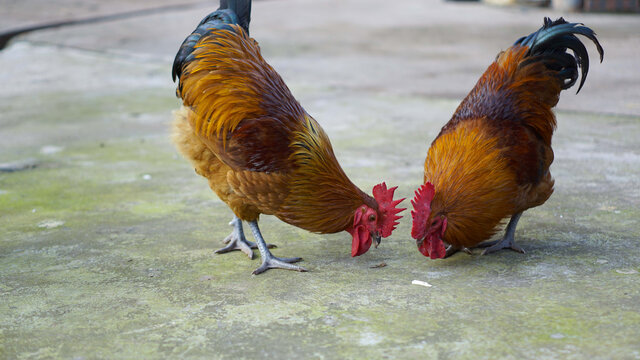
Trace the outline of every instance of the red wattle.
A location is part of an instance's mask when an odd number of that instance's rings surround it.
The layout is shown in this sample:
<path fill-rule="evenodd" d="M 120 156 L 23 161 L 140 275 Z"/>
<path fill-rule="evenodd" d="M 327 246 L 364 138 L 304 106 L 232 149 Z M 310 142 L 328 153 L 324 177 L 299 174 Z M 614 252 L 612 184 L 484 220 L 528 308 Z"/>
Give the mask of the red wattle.
<path fill-rule="evenodd" d="M 419 250 L 423 255 L 432 259 L 444 258 L 446 253 L 446 249 L 443 242 L 440 238 L 433 236 L 435 237 L 428 236 L 422 243 L 419 247 Z"/>
<path fill-rule="evenodd" d="M 364 226 L 361 225 L 354 228 L 352 235 L 353 236 L 352 245 L 351 257 L 359 256 L 367 252 L 372 244 L 372 240 L 370 235 Z"/>
<path fill-rule="evenodd" d="M 431 243 L 431 247 L 430 251 L 431 259 L 433 259 L 444 258 L 446 253 L 446 249 L 443 242 L 440 238 L 435 238 Z"/>
<path fill-rule="evenodd" d="M 419 250 L 424 256 L 429 257 L 430 257 L 429 248 L 429 243 L 427 239 L 425 239 L 418 248 Z"/>

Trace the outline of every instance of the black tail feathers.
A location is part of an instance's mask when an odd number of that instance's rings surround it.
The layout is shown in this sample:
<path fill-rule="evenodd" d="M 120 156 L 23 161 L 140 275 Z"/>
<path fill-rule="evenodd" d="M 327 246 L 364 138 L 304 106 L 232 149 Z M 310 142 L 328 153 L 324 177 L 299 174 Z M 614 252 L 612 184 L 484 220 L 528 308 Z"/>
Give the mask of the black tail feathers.
<path fill-rule="evenodd" d="M 237 18 L 237 24 L 243 27 L 243 29 L 249 34 L 249 28 L 251 12 L 251 0 L 221 0 L 219 10 L 228 9 L 232 11 L 236 14 Z"/>
<path fill-rule="evenodd" d="M 563 84 L 561 89 L 567 89 L 573 86 L 577 81 L 580 68 L 582 75 L 577 93 L 581 89 L 586 79 L 589 68 L 589 56 L 584 44 L 575 35 L 582 35 L 593 41 L 600 56 L 600 63 L 603 59 L 604 51 L 598 40 L 594 31 L 580 23 L 568 23 L 562 17 L 552 22 L 550 18 L 545 17 L 543 26 L 537 31 L 525 37 L 518 39 L 513 45 L 529 46 L 528 58 L 522 62 L 521 66 L 535 62 L 542 61 L 548 68 L 556 71 Z M 568 48 L 572 51 L 573 55 L 566 52 Z"/>
<path fill-rule="evenodd" d="M 197 43 L 201 37 L 209 33 L 211 28 L 219 29 L 230 28 L 228 24 L 238 24 L 249 34 L 249 29 L 251 10 L 251 0 L 220 0 L 220 7 L 216 11 L 209 14 L 200 22 L 196 28 L 183 42 L 174 60 L 172 70 L 172 77 L 174 81 L 181 76 L 183 67 L 187 63 L 193 59 L 192 53 Z"/>

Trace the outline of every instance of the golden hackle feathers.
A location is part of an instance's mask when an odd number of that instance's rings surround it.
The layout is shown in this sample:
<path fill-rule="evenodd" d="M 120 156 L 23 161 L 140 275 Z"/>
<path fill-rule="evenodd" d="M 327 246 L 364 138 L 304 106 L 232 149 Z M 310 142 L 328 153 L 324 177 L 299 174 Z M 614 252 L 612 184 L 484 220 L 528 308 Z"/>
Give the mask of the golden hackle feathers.
<path fill-rule="evenodd" d="M 556 126 L 555 116 L 551 109 L 557 104 L 561 88 L 558 80 L 551 71 L 546 68 L 544 64 L 535 62 L 522 65 L 528 49 L 524 47 L 515 45 L 498 55 L 495 62 L 491 64 L 480 78 L 474 87 L 457 108 L 450 122 L 444 127 L 442 133 L 455 127 L 459 122 L 474 119 L 485 118 L 494 123 L 513 121 L 519 122 L 532 128 L 543 140 L 546 145 L 550 146 L 552 134 Z"/>
<path fill-rule="evenodd" d="M 485 239 L 491 236 L 501 219 L 512 214 L 513 208 L 512 196 L 517 190 L 515 176 L 509 168 L 507 159 L 502 156 L 497 137 L 492 137 L 482 120 L 460 123 L 454 130 L 440 136 L 430 148 L 425 163 L 424 183 L 431 182 L 436 190 L 431 205 L 431 217 L 442 215 L 448 218 L 448 227 L 443 240 L 457 246 L 471 246 L 477 243 L 479 239 Z"/>
<path fill-rule="evenodd" d="M 294 122 L 304 114 L 304 112 L 278 74 L 262 57 L 257 42 L 249 37 L 239 25 L 229 25 L 234 30 L 214 29 L 197 44 L 193 53 L 194 59 L 186 65 L 180 81 L 179 92 L 184 104 L 193 108 L 198 115 L 194 122 L 194 129 L 197 135 L 212 138 L 220 138 L 224 144 L 228 133 L 233 131 L 244 119 L 256 119 L 266 116 L 278 117 L 283 123 Z"/>
<path fill-rule="evenodd" d="M 344 230 L 352 224 L 355 210 L 364 203 L 377 211 L 377 204 L 372 198 L 362 192 L 350 181 L 337 161 L 333 152 L 328 136 L 314 119 L 307 115 L 304 122 L 305 126 L 301 130 L 294 133 L 295 140 L 292 145 L 294 151 L 290 158 L 298 167 L 291 179 L 290 186 L 290 192 L 286 203 L 279 212 L 277 216 L 285 221 L 313 232 L 326 233 L 331 233 Z M 326 216 L 312 216 L 323 212 Z"/>

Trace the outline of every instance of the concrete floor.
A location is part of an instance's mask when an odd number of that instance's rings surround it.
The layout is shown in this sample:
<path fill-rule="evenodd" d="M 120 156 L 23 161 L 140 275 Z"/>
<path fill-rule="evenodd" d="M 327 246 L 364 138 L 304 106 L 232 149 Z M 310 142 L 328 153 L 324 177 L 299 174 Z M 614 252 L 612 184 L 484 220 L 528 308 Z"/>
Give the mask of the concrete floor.
<path fill-rule="evenodd" d="M 587 45 L 593 60 L 585 87 L 576 97 L 574 88 L 563 93 L 558 107 L 558 129 L 554 138 L 556 192 L 546 204 L 524 214 L 516 235 L 527 255 L 505 251 L 489 256 L 458 254 L 447 260 L 431 261 L 419 254 L 410 236 L 410 219 L 406 216 L 393 236 L 361 257 L 351 259 L 349 234 L 314 235 L 265 216 L 261 222 L 266 239 L 279 245 L 275 255 L 303 257 L 308 274 L 274 270 L 259 276 L 249 275 L 260 263 L 239 253 L 212 255 L 228 232 L 231 214 L 173 148 L 167 137 L 171 111 L 179 106 L 170 77 L 170 64 L 181 41 L 214 6 L 201 2 L 128 18 L 32 32 L 15 39 L 0 55 L 0 167 L 0 323 L 0 359 L 178 358 L 254 358 L 613 359 L 640 359 L 640 72 L 640 16 L 561 13 L 535 8 L 499 8 L 468 2 L 320 0 L 294 1 L 270 0 L 254 2 L 251 29 L 267 60 L 277 69 L 306 110 L 318 120 L 331 137 L 338 159 L 354 183 L 367 190 L 382 180 L 399 186 L 401 196 L 409 196 L 422 179 L 422 165 L 428 145 L 499 50 L 540 27 L 544 15 L 583 22 L 597 32 L 607 54 L 599 65 L 593 45 Z M 125 2 L 66 1 L 48 5 L 33 1 L 0 0 L 0 31 L 51 21 L 75 19 L 181 4 L 178 0 Z M 411 285 L 412 280 L 428 281 L 433 287 Z M 384 261 L 387 267 L 370 268 Z"/>

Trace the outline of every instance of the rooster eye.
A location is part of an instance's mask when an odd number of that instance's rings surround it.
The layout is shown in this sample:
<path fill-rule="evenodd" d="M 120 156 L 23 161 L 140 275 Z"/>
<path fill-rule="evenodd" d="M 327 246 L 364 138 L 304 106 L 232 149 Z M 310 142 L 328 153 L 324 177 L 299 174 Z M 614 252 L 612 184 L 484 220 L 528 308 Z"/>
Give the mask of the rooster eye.
<path fill-rule="evenodd" d="M 373 215 L 373 214 L 369 216 L 369 221 L 375 221 L 376 218 L 375 215 Z"/>

